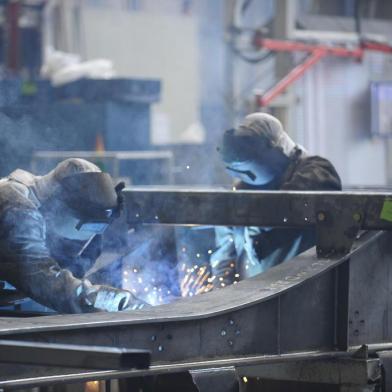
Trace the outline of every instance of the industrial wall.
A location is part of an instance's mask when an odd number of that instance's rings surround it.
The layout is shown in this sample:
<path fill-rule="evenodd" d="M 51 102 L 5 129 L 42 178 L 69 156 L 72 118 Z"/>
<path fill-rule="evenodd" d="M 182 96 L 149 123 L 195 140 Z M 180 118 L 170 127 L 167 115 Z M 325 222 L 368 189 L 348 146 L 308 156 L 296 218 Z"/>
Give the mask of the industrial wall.
<path fill-rule="evenodd" d="M 196 13 L 192 10 L 182 10 L 180 1 L 143 2 L 143 8 L 138 9 L 137 4 L 127 9 L 121 6 L 121 2 L 115 0 L 111 2 L 84 2 L 83 11 L 85 58 L 108 58 L 112 60 L 119 77 L 162 79 L 162 96 L 161 103 L 155 106 L 153 115 L 152 142 L 158 144 L 186 141 L 201 141 L 205 138 L 199 122 L 199 66 L 198 21 Z"/>
<path fill-rule="evenodd" d="M 370 82 L 380 80 L 392 80 L 392 63 L 388 56 L 376 53 L 368 53 L 361 64 L 347 59 L 325 59 L 309 72 L 297 84 L 296 92 L 298 99 L 296 107 L 296 121 L 297 135 L 300 142 L 312 152 L 328 157 L 336 165 L 345 185 L 386 185 L 391 168 L 387 167 L 388 163 L 387 155 L 388 149 L 387 140 L 371 136 L 370 97 Z"/>
<path fill-rule="evenodd" d="M 275 66 L 273 58 L 263 63 L 251 65 L 234 56 L 227 46 L 227 7 L 229 3 L 222 0 L 190 2 L 191 8 L 183 13 L 178 6 L 185 3 L 176 0 L 157 2 L 146 0 L 142 2 L 130 2 L 134 6 L 127 12 L 117 4 L 122 2 L 86 1 L 83 10 L 86 58 L 107 57 L 112 59 L 120 76 L 159 78 L 163 80 L 162 91 L 162 103 L 156 107 L 153 118 L 152 141 L 159 144 L 206 141 L 212 145 L 217 144 L 221 133 L 227 126 L 235 125 L 250 109 L 254 90 L 265 91 L 275 80 L 274 72 Z M 345 185 L 385 185 L 392 176 L 388 161 L 388 141 L 371 136 L 370 125 L 370 82 L 378 80 L 390 80 L 392 76 L 391 59 L 386 55 L 372 53 L 366 55 L 362 64 L 348 59 L 324 59 L 291 88 L 291 121 L 287 127 L 291 135 L 312 153 L 322 155 L 330 159 L 337 167 Z M 273 3 L 269 0 L 258 0 L 248 14 L 248 21 L 254 27 L 268 24 L 273 15 Z M 209 170 L 207 163 L 202 161 L 203 170 Z M 298 14 L 300 25 L 305 20 Z M 137 4 L 144 4 L 139 10 Z"/>

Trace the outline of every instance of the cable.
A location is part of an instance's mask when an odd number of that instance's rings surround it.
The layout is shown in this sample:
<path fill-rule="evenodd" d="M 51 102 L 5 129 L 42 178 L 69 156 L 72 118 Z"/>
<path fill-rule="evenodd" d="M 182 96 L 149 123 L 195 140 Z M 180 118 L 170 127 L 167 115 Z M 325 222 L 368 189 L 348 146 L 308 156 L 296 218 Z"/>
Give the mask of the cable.
<path fill-rule="evenodd" d="M 271 57 L 274 53 L 270 51 L 265 52 L 260 54 L 258 50 L 258 53 L 257 51 L 258 57 L 247 56 L 244 52 L 237 48 L 236 49 L 233 45 L 229 45 L 234 54 L 236 55 L 243 60 L 251 64 L 256 64 L 265 61 Z"/>
<path fill-rule="evenodd" d="M 235 46 L 235 38 L 244 33 L 257 34 L 258 30 L 250 28 L 243 27 L 242 22 L 243 15 L 249 7 L 254 0 L 237 0 L 234 6 L 233 24 L 232 35 L 237 34 L 229 46 L 233 53 L 241 59 L 246 62 L 252 64 L 256 64 L 264 61 L 268 59 L 273 53 L 270 51 L 264 51 L 260 53 L 260 50 L 255 48 L 256 49 L 252 51 L 248 50 L 243 50 Z"/>

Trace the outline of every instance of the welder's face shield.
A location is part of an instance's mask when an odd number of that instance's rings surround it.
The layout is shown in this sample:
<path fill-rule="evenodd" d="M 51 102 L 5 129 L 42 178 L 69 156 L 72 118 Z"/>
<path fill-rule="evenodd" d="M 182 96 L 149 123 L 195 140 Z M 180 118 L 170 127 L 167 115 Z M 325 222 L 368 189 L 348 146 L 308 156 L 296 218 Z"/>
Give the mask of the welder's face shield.
<path fill-rule="evenodd" d="M 239 179 L 244 182 L 251 185 L 264 185 L 272 182 L 278 173 L 279 161 L 282 153 L 272 146 L 268 139 L 260 135 L 237 135 L 235 128 L 224 132 L 222 147 L 217 149 L 221 155 L 228 173 L 232 176 Z"/>
<path fill-rule="evenodd" d="M 120 209 L 119 196 L 116 190 L 109 174 L 98 172 L 91 172 L 77 174 L 66 178 L 61 181 L 61 186 L 62 192 L 60 196 L 61 201 L 66 205 L 69 212 L 75 220 L 75 229 L 80 233 L 80 237 L 97 234 L 103 234 L 112 221 L 120 215 Z"/>
<path fill-rule="evenodd" d="M 271 166 L 262 164 L 256 161 L 234 161 L 226 164 L 226 169 L 229 174 L 233 177 L 239 179 L 245 183 L 252 185 L 259 186 L 271 183 L 275 178 L 276 173 L 274 171 Z"/>

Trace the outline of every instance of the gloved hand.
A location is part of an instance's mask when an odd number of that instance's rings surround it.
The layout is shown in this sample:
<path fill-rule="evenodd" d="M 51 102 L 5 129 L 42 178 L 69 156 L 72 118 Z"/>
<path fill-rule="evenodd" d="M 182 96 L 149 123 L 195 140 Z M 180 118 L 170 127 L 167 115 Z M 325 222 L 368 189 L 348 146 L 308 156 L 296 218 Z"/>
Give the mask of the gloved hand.
<path fill-rule="evenodd" d="M 93 285 L 87 280 L 83 280 L 83 295 L 85 302 L 96 310 L 101 311 L 106 311 L 110 312 L 121 311 L 127 309 L 132 310 L 141 309 L 150 305 L 134 296 L 130 291 L 120 289 L 104 285 Z"/>
<path fill-rule="evenodd" d="M 222 260 L 214 267 L 212 267 L 212 276 L 215 277 L 212 283 L 214 289 L 223 288 L 233 283 L 235 279 L 235 271 L 236 273 L 235 265 L 235 261 L 228 259 L 226 260 Z"/>
<path fill-rule="evenodd" d="M 260 261 L 257 250 L 261 248 L 262 244 L 260 238 L 262 233 L 265 231 L 264 228 L 250 226 L 244 228 L 244 249 L 247 255 L 250 264 L 254 266 L 259 265 Z"/>

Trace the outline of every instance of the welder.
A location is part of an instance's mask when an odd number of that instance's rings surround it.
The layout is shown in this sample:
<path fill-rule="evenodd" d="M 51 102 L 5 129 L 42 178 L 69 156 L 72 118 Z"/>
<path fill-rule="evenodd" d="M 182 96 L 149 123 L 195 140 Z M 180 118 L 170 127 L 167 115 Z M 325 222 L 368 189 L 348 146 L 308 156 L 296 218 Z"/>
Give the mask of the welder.
<path fill-rule="evenodd" d="M 113 287 L 93 284 L 84 277 L 84 273 L 90 268 L 101 251 L 102 235 L 107 226 L 121 213 L 121 186 L 115 187 L 109 174 L 102 172 L 97 166 L 85 160 L 72 158 L 61 162 L 46 175 L 37 176 L 20 169 L 14 171 L 7 177 L 0 180 L 0 279 L 13 286 L 24 295 L 47 307 L 62 313 L 78 313 L 102 311 L 115 311 L 142 308 L 145 304 L 128 291 Z"/>
<path fill-rule="evenodd" d="M 265 113 L 255 113 L 247 116 L 239 127 L 225 132 L 219 151 L 228 173 L 237 180 L 233 183 L 235 189 L 260 190 L 293 190 L 336 191 L 341 190 L 341 182 L 339 176 L 331 162 L 319 156 L 310 156 L 303 147 L 295 143 L 284 130 L 280 121 L 273 116 Z M 214 288 L 220 288 L 239 280 L 247 278 L 263 272 L 270 268 L 290 259 L 315 245 L 315 228 L 300 229 L 257 227 L 220 227 L 215 230 L 216 248 L 210 258 L 211 268 L 214 275 Z"/>

